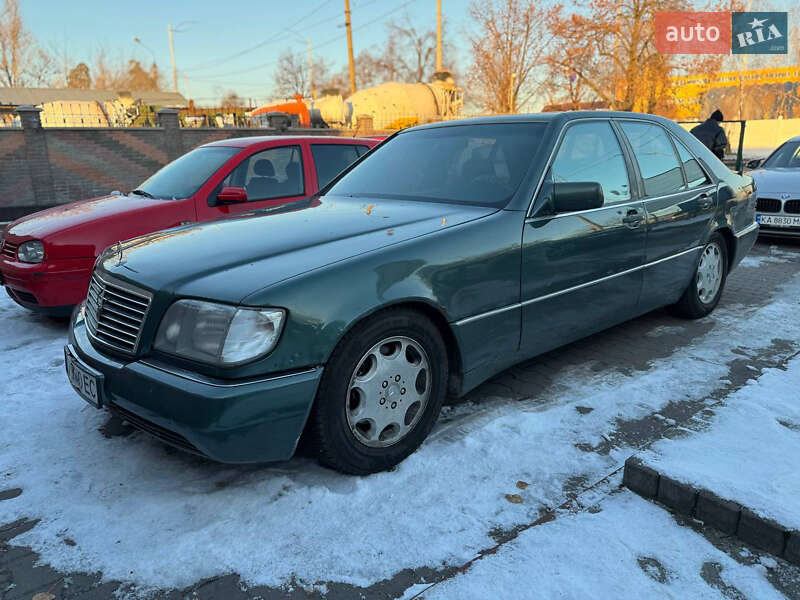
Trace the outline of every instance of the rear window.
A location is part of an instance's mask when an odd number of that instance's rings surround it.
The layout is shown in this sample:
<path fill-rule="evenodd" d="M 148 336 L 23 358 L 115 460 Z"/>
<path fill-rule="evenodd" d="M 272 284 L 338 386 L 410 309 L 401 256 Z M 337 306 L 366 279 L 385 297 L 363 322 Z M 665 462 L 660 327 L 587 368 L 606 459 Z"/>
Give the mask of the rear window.
<path fill-rule="evenodd" d="M 359 197 L 377 197 L 419 201 L 448 202 L 499 207 L 505 206 L 514 194 L 541 144 L 546 127 L 545 123 L 503 123 L 498 124 L 464 125 L 414 130 L 402 133 L 377 148 L 355 168 L 345 175 L 328 190 L 327 194 Z"/>

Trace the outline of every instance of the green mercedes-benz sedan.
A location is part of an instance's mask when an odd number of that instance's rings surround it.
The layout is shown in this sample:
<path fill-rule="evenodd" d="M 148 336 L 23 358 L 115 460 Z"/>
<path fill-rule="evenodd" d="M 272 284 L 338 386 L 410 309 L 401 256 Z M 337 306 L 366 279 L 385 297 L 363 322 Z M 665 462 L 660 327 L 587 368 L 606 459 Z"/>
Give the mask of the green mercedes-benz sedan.
<path fill-rule="evenodd" d="M 727 277 L 756 239 L 752 179 L 730 172 L 709 150 L 673 122 L 656 116 L 608 112 L 578 112 L 471 119 L 411 128 L 394 135 L 348 168 L 317 196 L 276 209 L 251 212 L 229 220 L 183 226 L 109 248 L 97 261 L 86 302 L 75 310 L 65 351 L 68 377 L 83 398 L 174 446 L 230 464 L 291 458 L 302 434 L 308 437 L 323 464 L 348 473 L 365 474 L 393 467 L 416 449 L 431 431 L 446 395 L 459 396 L 513 364 L 665 305 L 687 318 L 704 317 L 718 304 Z"/>

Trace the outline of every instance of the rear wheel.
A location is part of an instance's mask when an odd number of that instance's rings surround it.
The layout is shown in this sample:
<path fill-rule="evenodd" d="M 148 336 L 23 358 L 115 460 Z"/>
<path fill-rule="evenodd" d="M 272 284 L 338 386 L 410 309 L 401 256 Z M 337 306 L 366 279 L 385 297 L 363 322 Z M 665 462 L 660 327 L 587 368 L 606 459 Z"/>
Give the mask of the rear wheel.
<path fill-rule="evenodd" d="M 431 430 L 438 416 L 445 395 L 448 368 L 446 347 L 435 325 L 425 316 L 415 311 L 401 308 L 386 310 L 358 325 L 345 336 L 334 351 L 323 375 L 312 416 L 312 431 L 316 442 L 319 460 L 324 465 L 351 474 L 366 474 L 389 469 L 403 460 L 419 446 Z"/>
<path fill-rule="evenodd" d="M 672 307 L 674 312 L 680 316 L 694 319 L 703 317 L 711 313 L 720 300 L 728 272 L 728 265 L 727 246 L 723 237 L 718 233 L 714 233 L 701 252 L 699 261 L 692 279 L 680 300 Z"/>

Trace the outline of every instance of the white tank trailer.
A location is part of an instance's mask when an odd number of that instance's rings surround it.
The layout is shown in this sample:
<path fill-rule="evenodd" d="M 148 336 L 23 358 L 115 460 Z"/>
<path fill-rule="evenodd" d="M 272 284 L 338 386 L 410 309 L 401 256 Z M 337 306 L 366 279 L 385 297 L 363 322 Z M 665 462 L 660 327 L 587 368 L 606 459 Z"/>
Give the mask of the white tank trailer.
<path fill-rule="evenodd" d="M 451 72 L 443 71 L 435 73 L 432 83 L 409 83 L 389 82 L 360 90 L 345 99 L 340 95 L 327 95 L 310 102 L 310 108 L 318 110 L 323 120 L 331 127 L 355 127 L 357 117 L 364 115 L 373 117 L 373 127 L 378 130 L 387 129 L 396 129 L 424 123 L 457 118 L 463 105 L 463 91 L 455 86 Z"/>

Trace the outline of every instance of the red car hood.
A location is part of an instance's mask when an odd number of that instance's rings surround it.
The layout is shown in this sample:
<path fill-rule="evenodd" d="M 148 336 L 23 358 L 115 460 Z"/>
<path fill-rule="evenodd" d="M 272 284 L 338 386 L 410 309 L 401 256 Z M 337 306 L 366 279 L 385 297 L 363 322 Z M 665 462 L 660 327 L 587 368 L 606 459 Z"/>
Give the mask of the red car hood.
<path fill-rule="evenodd" d="M 26 216 L 10 224 L 6 231 L 6 237 L 13 240 L 40 239 L 61 258 L 73 258 L 95 256 L 104 248 L 113 243 L 176 225 L 186 221 L 194 221 L 195 217 L 191 201 L 153 199 L 136 195 L 111 195 L 67 204 Z"/>

